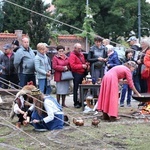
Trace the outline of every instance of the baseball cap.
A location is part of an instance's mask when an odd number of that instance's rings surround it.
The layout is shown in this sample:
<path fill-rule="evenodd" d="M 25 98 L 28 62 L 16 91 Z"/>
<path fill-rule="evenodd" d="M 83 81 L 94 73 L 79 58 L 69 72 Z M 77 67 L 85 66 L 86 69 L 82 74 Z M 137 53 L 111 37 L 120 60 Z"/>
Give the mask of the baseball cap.
<path fill-rule="evenodd" d="M 17 40 L 13 40 L 12 43 L 14 45 L 19 46 L 19 41 Z"/>
<path fill-rule="evenodd" d="M 3 48 L 4 50 L 11 49 L 11 44 L 5 44 Z"/>
<path fill-rule="evenodd" d="M 128 42 L 132 41 L 136 41 L 138 39 L 134 36 L 130 37 L 127 41 Z"/>

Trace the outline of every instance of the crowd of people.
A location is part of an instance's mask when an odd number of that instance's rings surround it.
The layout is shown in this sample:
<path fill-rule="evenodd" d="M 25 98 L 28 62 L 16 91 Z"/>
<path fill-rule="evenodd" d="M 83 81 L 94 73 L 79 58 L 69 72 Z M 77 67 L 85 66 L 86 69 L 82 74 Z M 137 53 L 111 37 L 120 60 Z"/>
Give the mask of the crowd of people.
<path fill-rule="evenodd" d="M 104 119 L 115 120 L 118 116 L 118 85 L 121 81 L 122 85 L 122 91 L 120 99 L 120 106 L 124 108 L 124 103 L 126 92 L 128 92 L 127 101 L 127 106 L 131 108 L 131 97 L 132 91 L 139 96 L 143 93 L 150 92 L 150 77 L 144 80 L 141 76 L 141 72 L 144 67 L 150 68 L 150 43 L 149 39 L 142 39 L 140 45 L 137 40 L 134 36 L 127 40 L 130 46 L 125 52 L 125 57 L 124 61 L 120 60 L 114 46 L 110 44 L 110 40 L 99 37 L 94 37 L 94 45 L 90 47 L 88 54 L 86 59 L 82 51 L 82 46 L 79 42 L 74 45 L 74 49 L 69 52 L 65 53 L 65 47 L 61 45 L 56 46 L 57 53 L 51 60 L 47 55 L 48 48 L 46 43 L 37 43 L 37 54 L 34 53 L 30 46 L 30 41 L 28 37 L 23 37 L 21 45 L 16 39 L 10 44 L 4 45 L 3 52 L 0 56 L 0 62 L 1 76 L 4 80 L 5 85 L 4 88 L 8 88 L 8 81 L 12 82 L 14 88 L 22 88 L 32 81 L 34 88 L 37 87 L 39 88 L 39 94 L 34 96 L 40 100 L 38 101 L 32 98 L 32 103 L 35 105 L 27 106 L 27 110 L 32 110 L 33 112 L 29 114 L 32 123 L 35 128 L 55 129 L 55 124 L 52 120 L 60 123 L 60 126 L 57 128 L 62 128 L 63 123 L 58 121 L 63 119 L 62 107 L 68 107 L 65 101 L 67 93 L 69 95 L 70 82 L 69 80 L 63 81 L 61 79 L 62 72 L 70 70 L 73 75 L 73 100 L 75 108 L 81 108 L 81 103 L 79 99 L 78 93 L 79 83 L 80 85 L 88 70 L 90 73 L 93 80 L 97 81 L 102 77 L 102 81 L 99 96 L 98 94 L 97 110 L 102 111 Z M 17 108 L 23 108 L 20 106 L 24 105 L 24 101 L 28 101 L 29 97 L 25 94 L 24 94 L 19 97 L 19 101 L 18 103 L 18 96 L 15 101 L 18 106 L 15 106 L 16 109 L 15 112 L 23 115 L 19 122 L 23 123 L 27 111 Z M 56 83 L 56 99 L 50 96 L 51 90 L 52 68 L 54 71 L 54 80 Z M 51 102 L 54 107 L 53 109 L 53 116 L 50 108 L 46 105 Z M 41 113 L 39 109 L 35 109 L 39 107 L 47 111 L 45 114 Z M 52 127 L 48 128 L 49 121 Z M 42 105 L 39 101 L 43 101 Z M 57 119 L 59 120 L 55 120 L 55 114 Z M 32 93 L 33 88 L 29 93 Z M 36 82 L 36 81 L 38 81 L 38 86 Z M 42 123 L 42 125 L 38 123 Z"/>

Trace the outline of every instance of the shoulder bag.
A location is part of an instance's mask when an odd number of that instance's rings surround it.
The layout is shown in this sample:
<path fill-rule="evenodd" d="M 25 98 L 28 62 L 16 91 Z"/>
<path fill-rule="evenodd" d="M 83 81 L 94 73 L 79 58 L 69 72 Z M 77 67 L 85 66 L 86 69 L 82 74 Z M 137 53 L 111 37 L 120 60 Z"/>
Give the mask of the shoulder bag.
<path fill-rule="evenodd" d="M 61 79 L 62 81 L 67 80 L 72 80 L 74 78 L 71 71 L 64 71 L 66 72 L 62 72 Z"/>

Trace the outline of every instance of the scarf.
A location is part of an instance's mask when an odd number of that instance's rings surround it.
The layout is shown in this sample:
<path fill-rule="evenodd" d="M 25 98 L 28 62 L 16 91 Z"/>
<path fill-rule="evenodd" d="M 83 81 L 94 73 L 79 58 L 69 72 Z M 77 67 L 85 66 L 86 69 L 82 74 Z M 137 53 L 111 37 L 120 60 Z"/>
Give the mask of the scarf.
<path fill-rule="evenodd" d="M 50 95 L 47 96 L 46 97 L 45 95 L 44 100 L 47 99 L 51 100 L 57 107 L 61 112 L 62 110 L 62 106 L 58 103 L 56 99 Z"/>

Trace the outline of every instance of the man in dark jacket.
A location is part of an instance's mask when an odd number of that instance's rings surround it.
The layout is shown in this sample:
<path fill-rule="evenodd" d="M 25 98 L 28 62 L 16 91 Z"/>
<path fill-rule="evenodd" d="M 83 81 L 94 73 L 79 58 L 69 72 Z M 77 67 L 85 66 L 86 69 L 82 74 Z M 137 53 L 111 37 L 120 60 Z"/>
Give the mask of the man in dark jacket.
<path fill-rule="evenodd" d="M 136 63 L 137 62 L 139 53 L 140 53 L 141 47 L 140 49 L 140 44 L 138 42 L 136 37 L 134 36 L 130 37 L 127 41 L 129 43 L 130 47 L 133 51 L 133 59 Z M 135 86 L 139 93 L 141 91 L 140 82 L 140 70 L 139 65 L 138 67 L 133 73 L 133 81 Z"/>
<path fill-rule="evenodd" d="M 2 70 L 2 78 L 5 80 L 2 82 L 6 83 L 4 84 L 4 88 L 8 88 L 9 87 L 8 84 L 9 86 L 9 81 L 15 84 L 11 86 L 15 86 L 13 87 L 18 88 L 18 81 L 19 83 L 18 75 L 15 68 L 13 63 L 14 59 L 14 52 L 13 54 L 11 44 L 6 44 L 6 46 L 5 44 L 3 48 L 4 50 L 4 55 L 3 53 L 0 57 L 0 67 Z"/>
<path fill-rule="evenodd" d="M 19 41 L 17 40 L 13 40 L 12 43 L 13 52 L 16 52 L 19 48 Z"/>

